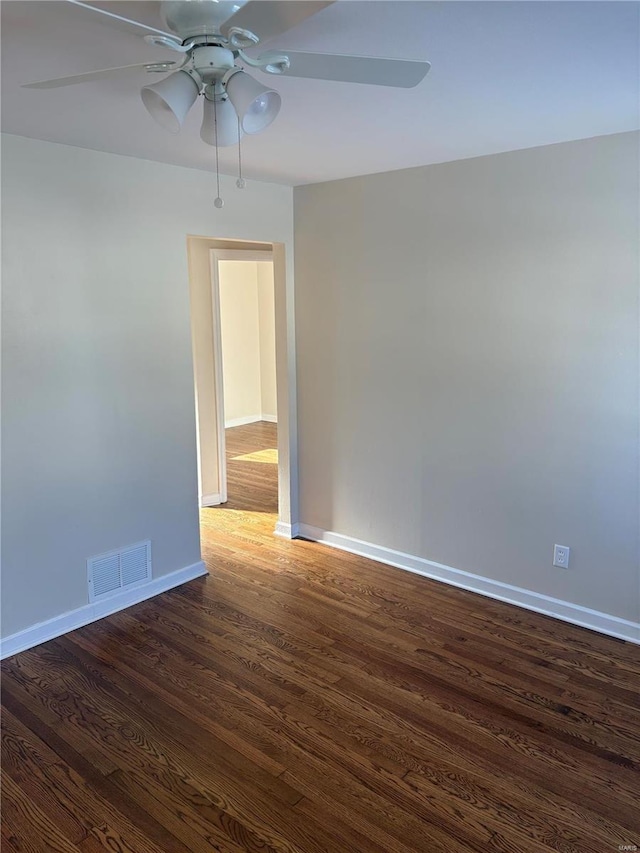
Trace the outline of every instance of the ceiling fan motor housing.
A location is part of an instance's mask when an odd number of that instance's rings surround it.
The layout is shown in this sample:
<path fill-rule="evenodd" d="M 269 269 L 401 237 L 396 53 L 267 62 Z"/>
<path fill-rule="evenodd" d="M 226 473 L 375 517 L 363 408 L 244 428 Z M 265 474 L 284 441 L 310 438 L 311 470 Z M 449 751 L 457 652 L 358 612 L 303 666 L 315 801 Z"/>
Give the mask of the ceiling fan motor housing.
<path fill-rule="evenodd" d="M 222 78 L 227 71 L 234 66 L 234 55 L 232 51 L 218 46 L 201 46 L 193 49 L 191 57 L 194 69 L 201 78 L 205 84 L 213 82 Z"/>
<path fill-rule="evenodd" d="M 224 22 L 228 19 L 245 4 L 246 0 L 164 0 L 161 4 L 161 17 L 166 27 L 178 35 L 183 40 L 194 36 L 207 35 L 218 35 Z"/>

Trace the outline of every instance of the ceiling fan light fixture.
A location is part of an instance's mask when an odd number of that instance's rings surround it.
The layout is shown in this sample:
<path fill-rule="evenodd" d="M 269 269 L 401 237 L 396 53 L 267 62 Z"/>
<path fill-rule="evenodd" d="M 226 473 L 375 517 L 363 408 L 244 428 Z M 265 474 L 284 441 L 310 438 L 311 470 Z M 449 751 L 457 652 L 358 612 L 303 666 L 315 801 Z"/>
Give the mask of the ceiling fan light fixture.
<path fill-rule="evenodd" d="M 281 97 L 277 92 L 264 86 L 244 71 L 234 69 L 232 74 L 226 80 L 226 90 L 240 120 L 242 129 L 248 134 L 256 134 L 268 127 L 277 116 L 281 106 Z"/>
<path fill-rule="evenodd" d="M 141 94 L 144 105 L 151 116 L 160 126 L 172 133 L 178 133 L 189 110 L 199 95 L 199 87 L 196 81 L 185 71 L 179 70 L 154 85 L 142 87 Z"/>
<path fill-rule="evenodd" d="M 240 137 L 244 135 L 241 127 L 239 135 L 238 118 L 232 103 L 227 99 L 216 101 L 214 114 L 214 102 L 205 96 L 204 100 L 203 119 L 200 134 L 202 140 L 209 145 L 216 145 L 215 121 L 217 117 L 217 143 L 220 148 L 237 144 Z"/>

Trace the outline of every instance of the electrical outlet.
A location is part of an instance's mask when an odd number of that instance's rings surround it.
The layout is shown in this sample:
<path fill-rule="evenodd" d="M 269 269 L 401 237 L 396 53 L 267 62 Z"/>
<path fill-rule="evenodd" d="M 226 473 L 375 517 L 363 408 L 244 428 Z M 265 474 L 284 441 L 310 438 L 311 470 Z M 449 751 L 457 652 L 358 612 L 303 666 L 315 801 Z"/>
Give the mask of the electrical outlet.
<path fill-rule="evenodd" d="M 553 564 L 554 566 L 566 569 L 569 567 L 570 547 L 556 544 L 554 545 Z"/>

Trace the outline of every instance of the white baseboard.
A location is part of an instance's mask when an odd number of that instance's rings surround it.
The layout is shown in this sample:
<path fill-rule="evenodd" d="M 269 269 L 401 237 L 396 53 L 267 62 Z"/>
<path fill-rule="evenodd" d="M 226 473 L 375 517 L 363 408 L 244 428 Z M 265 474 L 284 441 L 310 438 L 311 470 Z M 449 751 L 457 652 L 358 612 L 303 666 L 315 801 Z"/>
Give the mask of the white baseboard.
<path fill-rule="evenodd" d="M 512 604 L 627 641 L 640 644 L 640 624 L 565 601 L 457 569 L 425 559 L 301 523 L 298 527 L 298 535 L 350 553 L 355 554 L 495 599 Z"/>
<path fill-rule="evenodd" d="M 294 539 L 300 534 L 300 525 L 296 524 L 291 524 L 278 521 L 275 528 L 274 533 L 281 538 Z"/>
<path fill-rule="evenodd" d="M 260 414 L 256 414 L 245 417 L 225 420 L 225 428 L 229 428 L 253 423 L 258 422 L 262 419 Z"/>
<path fill-rule="evenodd" d="M 265 414 L 257 414 L 240 418 L 225 420 L 225 429 L 243 425 L 246 425 L 263 421 L 274 423 L 277 423 L 277 416 Z"/>
<path fill-rule="evenodd" d="M 203 561 L 191 565 L 153 580 L 149 583 L 131 590 L 113 596 L 106 601 L 84 605 L 77 609 L 32 626 L 3 639 L 0 644 L 0 660 L 8 657 L 74 630 L 109 615 L 125 609 L 198 577 L 208 574 Z"/>
<path fill-rule="evenodd" d="M 200 507 L 204 507 L 217 506 L 223 502 L 221 494 L 210 494 L 206 495 L 202 495 L 200 498 Z"/>

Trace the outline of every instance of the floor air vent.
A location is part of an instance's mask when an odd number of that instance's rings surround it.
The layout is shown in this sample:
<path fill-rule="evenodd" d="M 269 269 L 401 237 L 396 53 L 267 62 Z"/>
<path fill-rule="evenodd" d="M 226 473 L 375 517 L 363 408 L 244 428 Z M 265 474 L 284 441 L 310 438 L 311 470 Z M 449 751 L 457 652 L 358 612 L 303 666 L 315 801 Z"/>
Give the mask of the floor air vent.
<path fill-rule="evenodd" d="M 146 541 L 129 547 L 93 557 L 87 560 L 89 602 L 99 601 L 120 591 L 141 585 L 151 580 L 151 541 Z"/>

